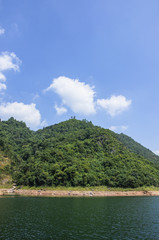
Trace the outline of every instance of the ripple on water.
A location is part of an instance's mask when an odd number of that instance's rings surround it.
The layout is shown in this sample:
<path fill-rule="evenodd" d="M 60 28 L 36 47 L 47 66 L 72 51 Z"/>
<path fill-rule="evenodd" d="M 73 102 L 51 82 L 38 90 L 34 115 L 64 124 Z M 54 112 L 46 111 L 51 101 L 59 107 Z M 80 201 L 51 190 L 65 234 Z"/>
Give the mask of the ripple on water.
<path fill-rule="evenodd" d="M 106 198 L 102 197 L 94 198 L 56 198 L 16 197 L 14 198 L 4 197 L 0 199 L 0 239 L 10 240 L 27 239 L 27 240 L 34 239 L 44 239 L 48 240 L 55 239 L 63 240 L 72 239 L 88 240 L 109 239 L 118 240 L 149 239 L 158 240 L 159 232 L 159 197 L 112 197 Z"/>

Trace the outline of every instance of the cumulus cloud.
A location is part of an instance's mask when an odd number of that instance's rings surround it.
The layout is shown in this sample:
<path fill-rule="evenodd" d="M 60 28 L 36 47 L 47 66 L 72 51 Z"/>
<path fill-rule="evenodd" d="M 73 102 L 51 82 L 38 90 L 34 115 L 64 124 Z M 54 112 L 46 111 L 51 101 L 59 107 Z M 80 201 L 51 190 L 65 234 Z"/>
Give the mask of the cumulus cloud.
<path fill-rule="evenodd" d="M 61 115 L 67 112 L 67 109 L 64 107 L 58 107 L 55 103 L 55 108 L 58 115 Z"/>
<path fill-rule="evenodd" d="M 60 77 L 53 79 L 53 80 L 51 84 L 48 88 L 44 90 L 45 92 L 51 90 L 58 94 L 62 99 L 62 104 L 68 106 L 74 113 L 87 115 L 92 114 L 96 112 L 95 107 L 94 101 L 94 97 L 95 91 L 94 93 L 93 87 L 89 86 L 89 85 L 79 81 L 78 79 L 71 79 L 64 76 L 60 76 Z"/>
<path fill-rule="evenodd" d="M 6 52 L 2 52 L 0 56 L 0 72 L 3 72 L 4 71 L 13 69 L 15 71 L 19 71 L 19 67 L 21 63 L 21 60 L 14 54 L 16 53 L 10 52 L 12 53 Z"/>
<path fill-rule="evenodd" d="M 6 90 L 7 86 L 5 85 L 7 84 L 1 83 L 6 81 L 6 77 L 5 76 L 2 72 L 7 71 L 5 70 L 10 70 L 19 71 L 19 67 L 21 63 L 21 61 L 15 54 L 15 53 L 11 52 L 13 53 L 6 52 L 2 52 L 0 56 L 0 91 L 5 90 Z"/>
<path fill-rule="evenodd" d="M 112 116 L 113 117 L 128 109 L 131 104 L 131 100 L 128 100 L 125 98 L 126 97 L 121 95 L 117 96 L 113 96 L 115 95 L 111 96 L 110 98 L 106 99 L 98 99 L 97 101 L 97 105 L 106 110 L 108 114 Z"/>
<path fill-rule="evenodd" d="M 0 35 L 3 35 L 5 33 L 5 29 L 0 26 Z"/>
<path fill-rule="evenodd" d="M 123 132 L 127 130 L 128 128 L 128 126 L 123 125 L 121 126 L 111 126 L 109 129 L 116 132 Z"/>
<path fill-rule="evenodd" d="M 4 82 L 6 81 L 6 77 L 4 76 L 5 75 L 0 72 L 0 93 L 2 90 L 6 90 L 7 88 L 6 84 Z"/>
<path fill-rule="evenodd" d="M 0 91 L 4 90 L 8 89 L 7 88 L 6 84 L 0 82 Z"/>
<path fill-rule="evenodd" d="M 6 81 L 6 77 L 4 76 L 5 75 L 0 72 L 0 80 L 1 82 L 5 82 Z"/>
<path fill-rule="evenodd" d="M 39 110 L 37 109 L 35 104 L 25 104 L 21 102 L 14 102 L 12 103 L 5 103 L 1 105 L 0 106 L 0 115 L 2 119 L 3 120 L 7 120 L 11 117 L 14 117 L 16 120 L 23 121 L 25 122 L 27 126 L 33 129 L 35 129 L 40 126 L 42 126 L 46 123 L 45 122 L 41 122 L 41 116 Z"/>

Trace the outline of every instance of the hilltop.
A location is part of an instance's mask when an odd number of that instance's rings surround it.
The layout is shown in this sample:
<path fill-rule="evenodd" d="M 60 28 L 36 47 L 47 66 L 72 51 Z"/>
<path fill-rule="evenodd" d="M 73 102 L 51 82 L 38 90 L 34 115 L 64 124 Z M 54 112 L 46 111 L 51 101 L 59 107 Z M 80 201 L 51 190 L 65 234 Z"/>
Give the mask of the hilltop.
<path fill-rule="evenodd" d="M 42 129 L 35 132 L 26 127 L 25 123 L 17 121 L 12 118 L 7 121 L 0 122 L 0 148 L 1 154 L 0 163 L 7 164 L 7 168 L 3 168 L 0 174 L 0 178 L 3 179 L 3 174 L 10 175 L 17 185 L 38 186 L 98 186 L 103 185 L 111 187 L 131 187 L 133 188 L 141 186 L 159 186 L 159 157 L 154 154 L 129 137 L 123 134 L 117 134 L 109 130 L 94 125 L 86 120 L 81 120 L 72 119 Z"/>

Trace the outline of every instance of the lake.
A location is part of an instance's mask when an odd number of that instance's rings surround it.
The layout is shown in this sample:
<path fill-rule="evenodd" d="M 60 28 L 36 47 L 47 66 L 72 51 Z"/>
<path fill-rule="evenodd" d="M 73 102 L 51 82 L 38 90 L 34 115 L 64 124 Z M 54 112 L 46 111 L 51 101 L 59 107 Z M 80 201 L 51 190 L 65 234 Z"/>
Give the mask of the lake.
<path fill-rule="evenodd" d="M 81 240 L 104 239 L 114 240 L 118 239 L 122 240 L 145 239 L 152 240 L 159 239 L 159 197 L 112 197 L 80 198 L 70 198 L 32 197 L 0 197 L 0 239 L 11 240 L 21 239 L 31 240 L 29 239 L 44 240 L 54 239 L 65 240 L 77 239 Z"/>

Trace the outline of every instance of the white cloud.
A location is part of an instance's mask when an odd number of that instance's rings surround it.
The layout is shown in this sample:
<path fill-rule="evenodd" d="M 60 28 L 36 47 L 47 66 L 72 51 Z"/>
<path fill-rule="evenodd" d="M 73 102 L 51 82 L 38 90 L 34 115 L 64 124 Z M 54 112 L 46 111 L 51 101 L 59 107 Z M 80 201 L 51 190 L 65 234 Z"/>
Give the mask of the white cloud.
<path fill-rule="evenodd" d="M 5 90 L 6 90 L 7 86 L 5 85 L 7 84 L 1 83 L 6 81 L 6 77 L 5 76 L 2 72 L 7 70 L 11 70 L 11 69 L 15 71 L 19 71 L 19 65 L 21 64 L 21 60 L 12 52 L 13 53 L 6 52 L 2 52 L 0 56 L 0 91 Z"/>
<path fill-rule="evenodd" d="M 6 77 L 4 76 L 5 75 L 0 72 L 0 81 L 6 82 L 4 81 L 6 81 Z"/>
<path fill-rule="evenodd" d="M 0 91 L 4 90 L 8 89 L 7 88 L 6 84 L 0 82 Z"/>
<path fill-rule="evenodd" d="M 53 79 L 52 83 L 45 91 L 45 92 L 51 90 L 57 93 L 62 99 L 62 104 L 64 104 L 70 108 L 74 113 L 83 114 L 87 115 L 92 114 L 96 112 L 94 104 L 94 97 L 95 91 L 94 93 L 93 87 L 89 86 L 89 85 L 79 81 L 78 79 L 71 79 L 64 76 L 60 76 L 60 77 Z"/>
<path fill-rule="evenodd" d="M 125 98 L 126 97 L 121 95 L 117 96 L 113 96 L 115 95 L 111 96 L 111 98 L 105 99 L 98 99 L 97 101 L 97 105 L 98 105 L 102 108 L 106 110 L 108 114 L 112 116 L 112 117 L 115 116 L 128 109 L 131 104 L 131 100 L 128 100 Z"/>
<path fill-rule="evenodd" d="M 16 53 L 10 52 L 12 53 L 6 52 L 2 52 L 2 54 L 0 56 L 0 72 L 7 70 L 9 70 L 13 69 L 15 71 L 19 71 L 19 67 L 21 63 L 21 60 L 14 54 Z"/>
<path fill-rule="evenodd" d="M 5 33 L 5 29 L 1 27 L 0 28 L 0 35 L 3 35 Z"/>
<path fill-rule="evenodd" d="M 159 155 L 159 150 L 154 151 L 155 154 L 158 155 Z"/>
<path fill-rule="evenodd" d="M 55 104 L 55 108 L 58 115 L 61 115 L 67 112 L 67 109 L 64 107 L 59 107 L 56 105 Z"/>
<path fill-rule="evenodd" d="M 35 104 L 28 104 L 28 105 L 21 102 L 15 102 L 11 103 L 7 103 L 0 105 L 0 118 L 1 116 L 2 120 L 6 120 L 11 117 L 14 117 L 16 120 L 23 121 L 28 125 L 26 126 L 33 128 L 31 129 L 36 129 L 37 127 L 42 126 L 46 123 L 45 122 L 41 122 L 41 116 L 39 110 L 37 109 Z"/>
<path fill-rule="evenodd" d="M 114 131 L 117 129 L 117 126 L 111 126 L 109 129 L 109 130 Z"/>
<path fill-rule="evenodd" d="M 128 126 L 123 125 L 121 126 L 111 126 L 109 129 L 116 132 L 123 132 L 127 130 L 128 128 Z"/>
<path fill-rule="evenodd" d="M 34 101 L 40 97 L 39 94 L 34 94 L 33 98 L 31 99 Z"/>

